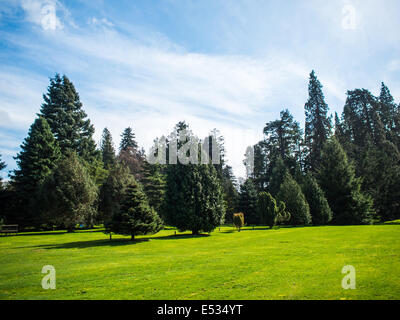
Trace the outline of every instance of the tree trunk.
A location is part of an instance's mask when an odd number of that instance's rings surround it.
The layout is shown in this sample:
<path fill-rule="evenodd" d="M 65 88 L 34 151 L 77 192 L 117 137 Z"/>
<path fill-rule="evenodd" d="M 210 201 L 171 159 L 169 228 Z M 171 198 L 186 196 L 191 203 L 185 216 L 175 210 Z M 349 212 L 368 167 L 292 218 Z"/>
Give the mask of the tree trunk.
<path fill-rule="evenodd" d="M 199 233 L 199 231 L 197 230 L 192 230 L 192 235 L 198 235 Z"/>
<path fill-rule="evenodd" d="M 131 241 L 134 241 L 135 237 L 135 235 L 133 234 L 131 234 Z"/>

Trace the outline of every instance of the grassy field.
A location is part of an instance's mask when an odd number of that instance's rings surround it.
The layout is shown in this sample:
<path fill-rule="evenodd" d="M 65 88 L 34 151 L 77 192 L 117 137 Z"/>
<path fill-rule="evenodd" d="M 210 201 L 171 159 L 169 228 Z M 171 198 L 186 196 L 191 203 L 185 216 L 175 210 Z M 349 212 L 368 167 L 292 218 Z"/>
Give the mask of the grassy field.
<path fill-rule="evenodd" d="M 175 237 L 173 229 L 164 230 L 156 235 L 139 237 L 137 241 L 131 242 L 128 237 L 114 236 L 112 241 L 100 231 L 81 231 L 70 234 L 62 232 L 53 232 L 38 234 L 32 233 L 0 238 L 0 299 L 400 299 L 400 225 L 396 224 L 370 226 L 284 228 L 269 230 L 262 228 L 245 228 L 240 234 L 229 227 L 225 227 L 210 234 L 196 237 L 178 233 Z M 42 270 L 43 265 L 52 265 L 56 268 L 57 281 L 55 290 L 45 290 L 41 288 Z M 341 272 L 343 265 L 353 265 L 357 271 L 356 290 L 344 290 L 341 285 L 343 276 Z"/>

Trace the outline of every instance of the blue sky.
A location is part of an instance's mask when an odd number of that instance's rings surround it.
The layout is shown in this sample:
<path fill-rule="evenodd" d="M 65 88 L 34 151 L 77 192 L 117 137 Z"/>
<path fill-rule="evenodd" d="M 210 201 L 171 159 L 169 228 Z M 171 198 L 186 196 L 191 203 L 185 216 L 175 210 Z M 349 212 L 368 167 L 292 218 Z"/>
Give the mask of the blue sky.
<path fill-rule="evenodd" d="M 0 5 L 0 151 L 10 170 L 15 168 L 15 157 L 40 106 L 51 76 L 57 72 L 66 74 L 74 83 L 79 93 L 85 109 L 96 128 L 95 140 L 99 141 L 104 126 L 109 128 L 117 146 L 120 134 L 127 125 L 133 127 L 140 145 L 148 150 L 154 138 L 169 133 L 178 121 L 186 120 L 196 135 L 203 138 L 212 128 L 217 128 L 225 136 L 228 161 L 238 176 L 244 176 L 243 155 L 247 146 L 255 143 L 262 138 L 262 129 L 265 123 L 278 117 L 282 108 L 288 108 L 303 125 L 304 119 L 304 104 L 307 98 L 308 75 L 313 68 L 323 85 L 326 99 L 331 111 L 342 111 L 347 91 L 356 88 L 366 88 L 377 94 L 382 80 L 388 85 L 396 101 L 400 103 L 400 2 L 396 0 L 325 1 L 311 0 L 264 1 L 258 0 L 181 0 L 105 1 L 1 0 Z M 55 8 L 53 16 L 48 8 Z"/>

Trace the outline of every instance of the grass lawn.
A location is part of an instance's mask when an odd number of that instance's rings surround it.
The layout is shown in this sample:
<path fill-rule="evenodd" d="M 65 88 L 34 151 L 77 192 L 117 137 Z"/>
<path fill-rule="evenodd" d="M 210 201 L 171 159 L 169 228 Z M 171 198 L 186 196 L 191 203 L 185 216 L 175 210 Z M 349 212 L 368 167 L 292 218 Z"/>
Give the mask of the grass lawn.
<path fill-rule="evenodd" d="M 264 228 L 246 228 L 239 233 L 227 226 L 208 235 L 193 237 L 187 233 L 174 235 L 174 229 L 164 230 L 153 236 L 141 236 L 134 242 L 129 241 L 129 237 L 114 236 L 112 241 L 100 231 L 81 231 L 70 234 L 62 232 L 32 233 L 15 236 L 0 237 L 0 299 L 400 299 L 400 223 L 371 226 L 337 226 L 297 228 L 283 228 L 271 230 Z M 45 290 L 41 288 L 42 270 L 43 265 L 52 265 L 56 268 L 57 289 Z M 341 272 L 343 265 L 353 265 L 356 270 L 356 290 L 344 290 L 340 284 L 344 276 Z"/>

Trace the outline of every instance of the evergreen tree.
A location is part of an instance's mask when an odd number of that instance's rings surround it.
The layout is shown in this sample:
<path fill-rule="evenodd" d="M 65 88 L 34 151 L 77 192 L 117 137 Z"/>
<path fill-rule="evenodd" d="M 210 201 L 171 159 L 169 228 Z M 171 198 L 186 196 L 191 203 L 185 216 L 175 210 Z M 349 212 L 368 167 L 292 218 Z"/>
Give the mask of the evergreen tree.
<path fill-rule="evenodd" d="M 307 151 L 306 167 L 308 170 L 315 171 L 319 162 L 322 148 L 325 142 L 330 135 L 332 126 L 330 118 L 327 115 L 329 109 L 324 99 L 324 95 L 322 91 L 322 86 L 320 82 L 317 78 L 313 69 L 310 75 L 309 85 L 308 87 L 309 97 L 307 102 L 305 105 L 305 144 Z"/>
<path fill-rule="evenodd" d="M 272 197 L 270 193 L 264 192 L 262 192 L 258 194 L 258 212 L 260 216 L 260 220 L 263 225 L 267 225 L 271 228 L 272 228 L 276 225 L 278 218 L 278 211 L 276 203 L 276 200 Z"/>
<path fill-rule="evenodd" d="M 381 122 L 379 114 L 374 114 L 375 140 L 368 144 L 366 154 L 362 163 L 363 183 L 363 188 L 374 200 L 374 205 L 378 215 L 383 220 L 394 220 L 400 217 L 400 153 L 396 146 L 391 141 L 387 140 L 383 123 Z"/>
<path fill-rule="evenodd" d="M 129 185 L 124 193 L 123 200 L 121 201 L 120 210 L 116 211 L 112 216 L 111 221 L 106 224 L 106 232 L 132 236 L 130 240 L 134 240 L 135 236 L 139 235 L 154 234 L 161 230 L 163 226 L 163 222 L 154 210 L 154 209 L 149 206 L 145 193 L 143 191 L 141 185 L 135 181 Z"/>
<path fill-rule="evenodd" d="M 61 225 L 67 228 L 69 232 L 73 231 L 77 223 L 84 223 L 88 226 L 92 226 L 96 212 L 95 207 L 98 197 L 98 189 L 92 180 L 88 172 L 75 152 L 71 152 L 66 157 L 59 161 L 52 173 L 46 180 L 42 188 L 41 192 L 44 199 L 44 209 L 48 217 L 57 225 Z"/>
<path fill-rule="evenodd" d="M 109 171 L 108 176 L 104 184 L 100 187 L 99 204 L 99 220 L 105 224 L 109 222 L 114 214 L 120 210 L 120 205 L 122 201 L 123 196 L 128 186 L 134 184 L 134 179 L 132 174 L 131 176 L 129 169 L 121 164 L 118 164 Z"/>
<path fill-rule="evenodd" d="M 144 191 L 148 199 L 149 204 L 160 216 L 161 212 L 161 206 L 164 200 L 165 190 L 166 178 L 162 171 L 161 166 L 157 164 L 152 164 L 145 162 L 142 182 Z"/>
<path fill-rule="evenodd" d="M 252 178 L 248 178 L 240 187 L 240 191 L 239 196 L 238 207 L 239 211 L 244 213 L 246 222 L 248 225 L 252 225 L 259 224 L 260 221 L 257 209 L 257 191 L 254 184 Z"/>
<path fill-rule="evenodd" d="M 310 213 L 310 209 L 306 199 L 300 187 L 296 181 L 292 177 L 289 173 L 286 173 L 284 177 L 283 182 L 280 187 L 280 190 L 277 196 L 277 200 L 284 202 L 286 206 L 286 210 L 290 213 L 290 217 L 289 224 L 294 225 L 311 225 L 312 219 Z"/>
<path fill-rule="evenodd" d="M 197 234 L 202 231 L 206 232 L 210 232 L 224 221 L 225 208 L 221 184 L 215 168 L 212 164 L 182 164 L 179 160 L 176 164 L 167 166 L 167 177 L 165 199 L 162 211 L 167 223 L 178 228 L 180 231 L 191 230 L 193 234 Z M 199 144 L 198 140 L 191 133 L 186 123 L 180 122 L 175 126 L 174 131 L 170 136 L 167 155 L 169 153 L 170 143 L 177 138 L 182 130 L 186 130 L 187 136 L 185 141 L 178 141 L 178 152 L 180 156 L 185 155 L 194 157 L 199 155 L 190 155 L 190 143 Z M 184 142 L 187 149 L 181 148 Z M 168 158 L 169 163 L 173 160 Z M 195 149 L 193 144 L 192 149 Z"/>
<path fill-rule="evenodd" d="M 269 183 L 268 189 L 272 196 L 276 197 L 280 189 L 280 187 L 283 182 L 285 176 L 288 171 L 282 159 L 283 158 L 278 157 L 275 163 L 270 180 L 270 185 Z"/>
<path fill-rule="evenodd" d="M 121 151 L 125 151 L 129 149 L 130 148 L 134 150 L 136 150 L 138 149 L 138 145 L 135 139 L 135 135 L 131 127 L 129 127 L 125 129 L 121 135 L 120 150 Z"/>
<path fill-rule="evenodd" d="M 313 225 L 325 225 L 329 223 L 332 219 L 332 212 L 330 208 L 327 200 L 322 190 L 318 184 L 316 180 L 312 175 L 309 174 L 305 176 L 303 185 L 302 190 L 305 196 L 310 208 L 310 212 L 312 219 Z"/>
<path fill-rule="evenodd" d="M 327 198 L 329 205 L 333 212 L 333 216 L 332 223 L 337 225 L 360 224 L 371 223 L 373 216 L 372 199 L 361 192 L 361 179 L 357 178 L 355 174 L 355 170 L 351 162 L 350 163 L 345 152 L 336 138 L 332 137 L 326 143 L 322 151 L 321 164 L 317 174 L 319 183 Z"/>
<path fill-rule="evenodd" d="M 292 175 L 296 175 L 298 170 L 303 167 L 302 148 L 303 142 L 302 137 L 303 133 L 298 122 L 294 121 L 293 117 L 288 110 L 283 110 L 280 115 L 280 119 L 268 123 L 264 129 L 265 138 L 260 147 L 264 149 L 262 153 L 266 156 L 264 165 L 266 169 L 263 175 L 263 184 L 268 186 L 275 167 L 279 158 L 283 160 L 284 164 L 288 169 Z M 270 191 L 273 196 L 275 195 Z"/>
<path fill-rule="evenodd" d="M 60 150 L 58 144 L 53 135 L 47 122 L 44 117 L 39 117 L 34 122 L 30 128 L 28 135 L 21 146 L 21 150 L 15 159 L 17 163 L 18 169 L 13 171 L 12 180 L 12 184 L 17 196 L 16 203 L 15 217 L 13 217 L 13 222 L 19 224 L 22 228 L 28 226 L 36 226 L 40 225 L 43 219 L 38 208 L 40 201 L 38 194 L 39 189 L 45 180 L 51 173 L 60 157 Z"/>
<path fill-rule="evenodd" d="M 232 167 L 226 165 L 222 171 L 223 178 L 222 183 L 222 187 L 224 195 L 224 199 L 226 204 L 226 208 L 225 223 L 232 223 L 233 215 L 236 211 L 238 204 L 238 199 L 239 195 L 236 186 L 236 179 L 232 171 Z"/>
<path fill-rule="evenodd" d="M 110 131 L 106 128 L 105 127 L 103 131 L 101 144 L 100 146 L 102 154 L 102 158 L 104 165 L 105 168 L 108 169 L 112 168 L 114 166 L 116 161 L 115 152 L 114 146 L 112 141 L 112 137 Z"/>
<path fill-rule="evenodd" d="M 388 87 L 382 82 L 380 95 L 378 101 L 378 114 L 384 126 L 385 131 L 387 136 L 387 140 L 391 141 L 400 151 L 400 107 L 396 105 Z"/>
<path fill-rule="evenodd" d="M 145 164 L 145 155 L 143 149 L 142 151 L 138 150 L 138 145 L 135 140 L 135 136 L 131 127 L 127 127 L 121 135 L 120 150 L 118 157 L 118 161 L 122 163 L 126 166 L 128 166 L 131 172 L 134 176 L 137 181 L 142 181 L 143 177 L 143 173 Z"/>
<path fill-rule="evenodd" d="M 98 156 L 95 143 L 93 139 L 94 128 L 83 109 L 79 96 L 72 82 L 64 75 L 62 77 L 57 73 L 55 77 L 50 79 L 50 85 L 48 88 L 47 94 L 43 95 L 44 101 L 41 107 L 40 115 L 46 119 L 59 145 L 63 155 L 69 154 L 69 152 L 74 151 L 85 160 L 89 161 Z"/>
<path fill-rule="evenodd" d="M 272 229 L 277 223 L 282 222 L 288 221 L 290 218 L 290 214 L 286 210 L 286 206 L 284 202 L 280 201 L 277 203 L 270 193 L 265 192 L 261 192 L 258 196 L 258 210 L 260 217 L 261 222 L 263 225 L 267 225 Z"/>

